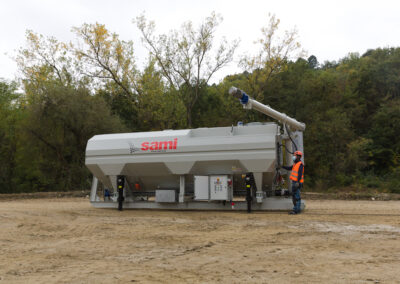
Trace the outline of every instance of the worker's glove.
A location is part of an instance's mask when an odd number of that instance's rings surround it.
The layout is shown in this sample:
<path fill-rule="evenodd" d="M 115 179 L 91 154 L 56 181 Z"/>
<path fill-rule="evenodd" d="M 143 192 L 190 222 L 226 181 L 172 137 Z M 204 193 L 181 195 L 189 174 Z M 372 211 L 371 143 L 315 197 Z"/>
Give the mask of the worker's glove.
<path fill-rule="evenodd" d="M 296 188 L 300 188 L 300 183 L 298 182 L 294 182 L 295 189 Z"/>

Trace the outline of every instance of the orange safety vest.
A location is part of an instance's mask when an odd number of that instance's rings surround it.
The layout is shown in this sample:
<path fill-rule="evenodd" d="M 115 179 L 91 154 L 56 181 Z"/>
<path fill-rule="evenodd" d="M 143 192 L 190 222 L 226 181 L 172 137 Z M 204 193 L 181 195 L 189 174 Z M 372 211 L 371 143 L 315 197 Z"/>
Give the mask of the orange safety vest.
<path fill-rule="evenodd" d="M 304 183 L 304 164 L 300 161 L 294 165 L 293 166 L 290 177 L 291 180 L 297 182 Z M 299 168 L 301 164 L 303 164 L 302 175 L 301 179 L 302 180 L 298 181 L 298 177 L 299 173 L 298 174 Z"/>

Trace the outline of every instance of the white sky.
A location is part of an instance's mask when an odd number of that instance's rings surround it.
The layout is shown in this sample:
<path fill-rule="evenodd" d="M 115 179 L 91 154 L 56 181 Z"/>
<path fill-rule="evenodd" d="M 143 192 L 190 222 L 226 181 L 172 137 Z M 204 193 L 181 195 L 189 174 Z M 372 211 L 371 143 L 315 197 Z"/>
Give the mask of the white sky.
<path fill-rule="evenodd" d="M 364 53 L 367 49 L 382 47 L 400 47 L 400 1 L 392 0 L 369 1 L 333 0 L 328 1 L 286 0 L 241 1 L 233 0 L 199 0 L 195 1 L 183 0 L 79 0 L 0 0 L 0 77 L 6 79 L 15 79 L 17 72 L 16 64 L 11 58 L 15 56 L 18 49 L 25 44 L 25 31 L 29 29 L 46 36 L 53 36 L 62 41 L 71 41 L 75 38 L 70 29 L 74 26 L 98 22 L 105 25 L 112 32 L 116 32 L 123 40 L 133 40 L 136 48 L 137 61 L 144 63 L 148 53 L 141 44 L 139 32 L 131 20 L 145 11 L 147 18 L 156 21 L 156 32 L 167 32 L 171 29 L 178 29 L 183 22 L 191 20 L 195 26 L 214 11 L 222 15 L 223 21 L 218 29 L 218 35 L 226 36 L 228 40 L 241 39 L 240 46 L 235 56 L 235 61 L 217 73 L 214 82 L 218 81 L 226 75 L 242 71 L 237 66 L 239 56 L 245 53 L 255 53 L 257 49 L 253 42 L 260 37 L 260 29 L 267 24 L 267 13 L 275 14 L 281 21 L 280 30 L 290 29 L 296 26 L 299 32 L 299 40 L 308 55 L 315 55 L 320 63 L 326 60 L 337 60 L 352 52 Z"/>

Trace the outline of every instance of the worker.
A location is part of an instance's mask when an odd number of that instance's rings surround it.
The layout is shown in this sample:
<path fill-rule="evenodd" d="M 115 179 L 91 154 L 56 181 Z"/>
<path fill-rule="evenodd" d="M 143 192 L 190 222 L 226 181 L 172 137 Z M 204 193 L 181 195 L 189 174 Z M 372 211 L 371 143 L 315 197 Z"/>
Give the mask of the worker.
<path fill-rule="evenodd" d="M 304 180 L 304 165 L 301 160 L 302 155 L 303 155 L 301 151 L 296 151 L 294 152 L 293 161 L 293 165 L 289 167 L 285 166 L 281 167 L 285 169 L 291 171 L 290 178 L 292 182 L 292 198 L 294 206 L 292 211 L 288 213 L 291 214 L 299 214 L 301 211 L 301 198 L 300 193 L 303 186 Z"/>

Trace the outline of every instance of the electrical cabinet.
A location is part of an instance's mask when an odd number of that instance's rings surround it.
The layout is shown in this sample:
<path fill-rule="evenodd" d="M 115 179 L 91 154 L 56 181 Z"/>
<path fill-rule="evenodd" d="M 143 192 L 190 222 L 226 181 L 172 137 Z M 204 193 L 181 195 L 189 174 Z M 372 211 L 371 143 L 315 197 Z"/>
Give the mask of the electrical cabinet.
<path fill-rule="evenodd" d="M 209 194 L 209 177 L 207 176 L 194 176 L 194 199 L 197 200 L 208 200 L 210 199 Z"/>
<path fill-rule="evenodd" d="M 226 175 L 211 175 L 209 178 L 210 196 L 210 200 L 229 200 L 231 199 L 232 187 L 232 182 L 230 178 Z"/>

